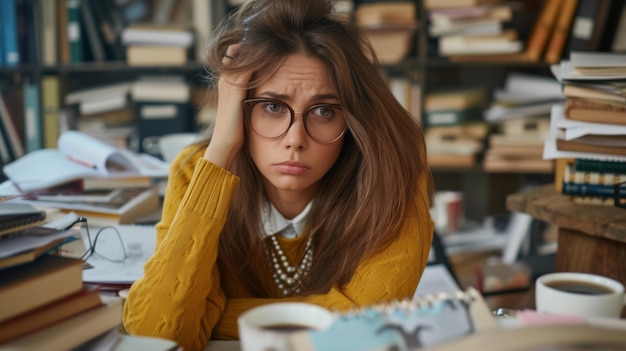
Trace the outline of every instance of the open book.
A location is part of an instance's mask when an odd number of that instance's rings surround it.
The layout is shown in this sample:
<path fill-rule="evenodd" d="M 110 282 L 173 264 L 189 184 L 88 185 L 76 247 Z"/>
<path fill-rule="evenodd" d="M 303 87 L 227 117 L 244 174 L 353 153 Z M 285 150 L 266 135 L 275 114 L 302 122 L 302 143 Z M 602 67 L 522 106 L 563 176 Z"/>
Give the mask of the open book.
<path fill-rule="evenodd" d="M 43 149 L 33 151 L 7 165 L 3 169 L 7 177 L 23 192 L 30 192 L 48 188 L 83 178 L 128 176 L 139 175 L 154 177 L 167 177 L 169 170 L 169 165 L 155 157 L 145 154 L 137 154 L 125 149 L 115 148 L 83 133 L 76 131 L 64 131 L 58 141 L 58 149 Z"/>
<path fill-rule="evenodd" d="M 466 291 L 447 292 L 418 296 L 413 299 L 367 306 L 354 311 L 339 312 L 333 324 L 326 330 L 309 330 L 297 332 L 290 336 L 290 344 L 293 351 L 313 351 L 317 350 L 332 351 L 348 350 L 357 351 L 391 350 L 406 351 L 427 347 L 462 338 L 475 333 L 499 329 L 497 323 L 479 292 L 471 287 Z"/>

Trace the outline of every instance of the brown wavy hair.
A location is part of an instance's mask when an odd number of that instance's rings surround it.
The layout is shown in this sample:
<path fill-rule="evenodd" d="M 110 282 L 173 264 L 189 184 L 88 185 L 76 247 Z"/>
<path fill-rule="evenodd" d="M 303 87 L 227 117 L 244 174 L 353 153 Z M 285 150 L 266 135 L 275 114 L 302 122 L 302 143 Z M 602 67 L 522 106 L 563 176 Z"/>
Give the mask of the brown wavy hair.
<path fill-rule="evenodd" d="M 345 113 L 348 128 L 338 160 L 323 178 L 307 222 L 313 241 L 315 253 L 311 270 L 303 281 L 303 294 L 324 293 L 335 285 L 340 288 L 349 282 L 360 262 L 366 257 L 388 246 L 396 237 L 406 216 L 416 211 L 415 204 L 419 177 L 427 177 L 428 191 L 424 198 L 430 199 L 433 191 L 431 175 L 427 167 L 424 139 L 420 126 L 398 102 L 379 73 L 375 53 L 361 32 L 344 18 L 333 13 L 333 2 L 328 0 L 250 0 L 218 26 L 207 54 L 208 84 L 215 84 L 222 73 L 255 72 L 247 88 L 252 89 L 271 76 L 288 56 L 297 53 L 317 58 L 323 63 Z M 232 202 L 229 215 L 220 239 L 219 263 L 223 273 L 243 276 L 251 291 L 261 297 L 269 295 L 263 289 L 252 267 L 268 264 L 263 241 L 260 207 L 265 198 L 261 178 L 245 144 L 228 170 L 242 179 Z M 229 45 L 240 43 L 240 48 L 234 61 L 228 65 L 222 65 L 222 59 Z M 429 204 L 420 207 L 426 212 Z M 210 134 L 203 144 L 210 142 Z"/>

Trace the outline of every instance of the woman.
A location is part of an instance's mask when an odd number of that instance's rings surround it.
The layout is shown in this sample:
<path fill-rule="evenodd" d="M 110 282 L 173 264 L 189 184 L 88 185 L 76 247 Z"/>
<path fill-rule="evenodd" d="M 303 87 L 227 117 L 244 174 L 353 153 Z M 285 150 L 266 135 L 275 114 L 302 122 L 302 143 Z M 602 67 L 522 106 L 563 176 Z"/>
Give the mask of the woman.
<path fill-rule="evenodd" d="M 208 55 L 209 71 L 219 77 L 217 118 L 210 142 L 187 147 L 172 164 L 155 253 L 145 266 L 144 276 L 132 285 L 125 305 L 124 324 L 129 333 L 160 336 L 178 341 L 187 349 L 201 349 L 209 339 L 238 339 L 237 316 L 254 306 L 280 301 L 303 301 L 338 310 L 412 296 L 426 263 L 434 229 L 428 210 L 432 190 L 422 132 L 409 114 L 398 104 L 377 71 L 375 57 L 356 29 L 332 15 L 332 1 L 286 0 L 250 0 L 224 25 Z"/>

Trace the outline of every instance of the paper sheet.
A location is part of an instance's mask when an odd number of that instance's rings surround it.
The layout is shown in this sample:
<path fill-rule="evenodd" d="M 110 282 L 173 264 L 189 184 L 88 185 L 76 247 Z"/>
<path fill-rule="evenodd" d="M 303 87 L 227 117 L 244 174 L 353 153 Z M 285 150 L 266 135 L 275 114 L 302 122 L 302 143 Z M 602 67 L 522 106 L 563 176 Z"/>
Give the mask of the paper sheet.
<path fill-rule="evenodd" d="M 83 281 L 93 283 L 126 284 L 130 284 L 142 276 L 144 264 L 153 255 L 156 244 L 156 230 L 155 226 L 131 225 L 116 225 L 123 243 L 127 256 L 124 260 L 120 241 L 115 231 L 110 228 L 103 229 L 96 242 L 96 254 L 92 255 L 87 261 L 93 268 L 83 270 Z M 95 227 L 89 227 L 92 243 L 101 228 Z M 89 247 L 89 240 L 83 227 L 82 234 L 85 247 Z M 115 259 L 122 259 L 122 262 L 114 262 L 103 257 L 103 255 Z"/>

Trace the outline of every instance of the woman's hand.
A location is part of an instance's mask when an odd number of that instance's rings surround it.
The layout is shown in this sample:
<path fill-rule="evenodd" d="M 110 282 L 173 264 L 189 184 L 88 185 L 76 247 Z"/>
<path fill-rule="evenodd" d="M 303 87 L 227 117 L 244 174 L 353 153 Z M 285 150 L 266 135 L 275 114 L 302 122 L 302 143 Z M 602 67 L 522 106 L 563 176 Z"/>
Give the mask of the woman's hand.
<path fill-rule="evenodd" d="M 250 79 L 252 72 L 233 75 L 222 75 L 218 82 L 218 97 L 217 114 L 212 139 L 204 154 L 205 159 L 223 168 L 228 169 L 233 159 L 241 148 L 244 142 L 244 127 L 242 101 L 246 98 L 247 92 L 246 86 Z M 235 57 L 239 48 L 239 44 L 235 44 L 228 47 L 226 54 L 222 60 L 225 65 L 231 64 Z"/>

